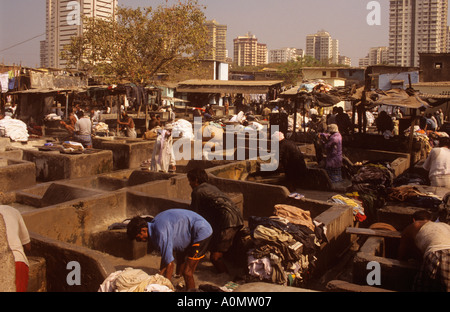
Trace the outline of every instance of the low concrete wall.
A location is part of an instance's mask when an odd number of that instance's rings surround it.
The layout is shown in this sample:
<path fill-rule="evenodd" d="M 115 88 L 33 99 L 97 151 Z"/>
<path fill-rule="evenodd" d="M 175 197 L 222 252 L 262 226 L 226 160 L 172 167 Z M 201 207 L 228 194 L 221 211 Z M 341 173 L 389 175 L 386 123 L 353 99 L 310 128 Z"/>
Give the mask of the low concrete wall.
<path fill-rule="evenodd" d="M 35 174 L 36 170 L 35 164 L 31 162 L 13 159 L 8 158 L 0 157 L 0 190 L 3 192 L 7 192 L 17 190 L 25 187 L 25 188 L 36 184 L 36 178 Z"/>
<path fill-rule="evenodd" d="M 93 189 L 99 191 L 114 191 L 128 186 L 130 177 L 134 173 L 134 169 L 125 169 L 127 170 L 122 170 L 110 172 L 93 176 L 84 177 L 75 179 L 70 179 L 70 181 L 62 181 L 67 182 L 66 184 L 74 186 L 78 186 L 84 188 L 88 188 Z M 60 180 L 59 183 L 63 183 Z"/>
<path fill-rule="evenodd" d="M 367 285 L 367 275 L 372 271 L 366 268 L 368 263 L 374 261 L 380 264 L 380 268 L 381 288 L 396 291 L 411 291 L 415 275 L 418 271 L 418 266 L 402 261 L 387 257 L 384 251 L 386 247 L 384 239 L 379 237 L 369 237 L 354 258 L 353 263 L 353 282 L 362 285 Z"/>
<path fill-rule="evenodd" d="M 34 188 L 16 192 L 16 202 L 38 208 L 40 208 L 54 205 L 69 201 L 83 198 L 93 196 L 101 192 L 88 188 L 76 187 L 72 185 L 68 185 L 61 183 L 47 183 L 45 184 L 40 184 Z"/>
<path fill-rule="evenodd" d="M 67 243 L 29 231 L 32 239 L 31 243 L 33 247 L 31 253 L 46 260 L 46 270 L 47 292 L 96 292 L 99 286 L 109 274 L 115 271 L 115 269 L 108 260 L 106 255 L 97 251 Z M 73 273 L 74 268 L 72 264 L 78 265 L 80 276 L 80 283 L 79 286 L 70 274 Z"/>
<path fill-rule="evenodd" d="M 390 165 L 395 177 L 399 176 L 410 168 L 410 154 L 406 153 L 396 152 L 381 150 L 366 149 L 356 148 L 345 148 L 343 152 L 346 157 L 353 163 L 367 161 L 382 161 L 389 162 Z"/>
<path fill-rule="evenodd" d="M 134 168 L 139 168 L 142 162 L 151 158 L 153 150 L 156 140 L 131 139 L 117 137 L 113 138 L 97 138 L 93 140 L 93 147 L 99 149 L 112 151 L 114 163 L 114 170 L 118 170 Z"/>
<path fill-rule="evenodd" d="M 46 262 L 44 258 L 40 257 L 34 257 L 30 256 L 28 259 L 30 265 L 29 268 L 29 279 L 28 283 L 27 292 L 47 292 L 47 275 Z"/>
<path fill-rule="evenodd" d="M 23 159 L 35 163 L 36 167 L 36 180 L 40 182 L 44 182 L 83 177 L 91 176 L 112 171 L 113 169 L 113 156 L 111 151 L 91 150 L 88 152 L 81 154 L 62 154 L 57 151 L 50 151 L 24 150 Z"/>

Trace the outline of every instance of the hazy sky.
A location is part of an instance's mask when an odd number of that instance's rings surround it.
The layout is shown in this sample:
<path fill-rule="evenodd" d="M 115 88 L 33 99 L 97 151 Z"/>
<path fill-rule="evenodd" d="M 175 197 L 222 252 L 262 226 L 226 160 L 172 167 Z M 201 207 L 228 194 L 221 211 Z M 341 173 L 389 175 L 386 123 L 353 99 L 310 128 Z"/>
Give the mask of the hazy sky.
<path fill-rule="evenodd" d="M 199 0 L 199 3 L 206 6 L 205 14 L 208 19 L 214 19 L 221 24 L 226 24 L 228 28 L 227 37 L 227 44 L 229 56 L 233 54 L 232 39 L 250 32 L 256 36 L 259 42 L 267 44 L 269 50 L 287 47 L 306 48 L 306 35 L 315 33 L 320 30 L 327 30 L 333 38 L 339 40 L 341 55 L 350 57 L 354 66 L 358 65 L 358 59 L 366 56 L 370 47 L 383 46 L 388 45 L 388 24 L 389 0 L 381 0 L 377 1 L 381 6 L 381 25 L 370 26 L 367 22 L 367 17 L 372 10 L 366 9 L 370 0 L 214 0 Z M 45 39 L 45 0 L 0 0 L 0 61 L 7 64 L 20 63 L 25 66 L 39 66 L 39 41 Z M 164 0 L 119 0 L 119 5 L 131 7 L 156 6 L 167 2 Z M 14 48 L 6 49 L 17 44 Z"/>

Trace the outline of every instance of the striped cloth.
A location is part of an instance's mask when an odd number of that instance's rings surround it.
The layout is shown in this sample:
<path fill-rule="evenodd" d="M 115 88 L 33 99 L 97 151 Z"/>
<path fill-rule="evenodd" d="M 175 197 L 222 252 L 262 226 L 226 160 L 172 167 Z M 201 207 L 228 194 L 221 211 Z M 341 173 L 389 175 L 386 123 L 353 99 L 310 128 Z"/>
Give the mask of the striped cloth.
<path fill-rule="evenodd" d="M 427 292 L 450 292 L 450 249 L 446 249 L 428 253 L 425 257 L 418 274 L 417 275 L 414 282 L 413 289 L 414 291 Z"/>

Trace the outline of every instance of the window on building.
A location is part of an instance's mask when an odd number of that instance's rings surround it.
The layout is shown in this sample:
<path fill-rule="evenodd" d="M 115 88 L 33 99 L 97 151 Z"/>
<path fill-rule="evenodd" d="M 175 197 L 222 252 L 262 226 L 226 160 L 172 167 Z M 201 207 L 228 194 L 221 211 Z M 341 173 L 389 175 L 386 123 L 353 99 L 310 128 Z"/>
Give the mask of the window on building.
<path fill-rule="evenodd" d="M 434 68 L 437 69 L 442 69 L 442 63 L 435 63 Z"/>

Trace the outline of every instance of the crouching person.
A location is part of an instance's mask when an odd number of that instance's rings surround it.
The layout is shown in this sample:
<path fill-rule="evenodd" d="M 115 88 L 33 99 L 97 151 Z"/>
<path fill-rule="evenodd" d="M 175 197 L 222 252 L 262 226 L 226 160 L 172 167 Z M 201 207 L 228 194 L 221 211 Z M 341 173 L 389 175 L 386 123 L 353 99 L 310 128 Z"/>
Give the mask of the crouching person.
<path fill-rule="evenodd" d="M 134 217 L 127 226 L 127 235 L 129 239 L 145 242 L 150 241 L 154 247 L 160 251 L 161 255 L 161 262 L 159 274 L 171 280 L 175 267 L 176 261 L 176 274 L 182 275 L 185 281 L 186 286 L 186 290 L 195 289 L 194 273 L 199 262 L 206 254 L 212 233 L 212 229 L 209 223 L 202 217 L 198 214 L 192 211 L 184 209 L 170 209 L 160 213 L 150 222 L 141 217 Z"/>

